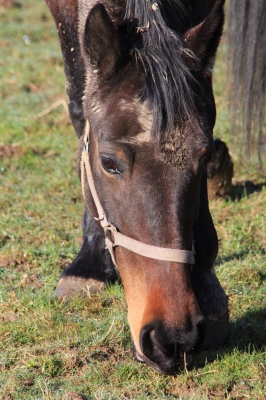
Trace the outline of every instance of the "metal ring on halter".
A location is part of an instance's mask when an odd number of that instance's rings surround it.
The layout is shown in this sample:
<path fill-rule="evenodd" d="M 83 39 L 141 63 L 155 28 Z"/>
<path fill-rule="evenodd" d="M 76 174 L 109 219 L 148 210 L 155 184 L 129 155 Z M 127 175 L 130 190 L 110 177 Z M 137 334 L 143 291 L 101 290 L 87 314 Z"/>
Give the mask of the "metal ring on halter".
<path fill-rule="evenodd" d="M 104 216 L 97 218 L 99 217 L 94 217 L 95 220 L 99 222 L 104 220 L 105 216 L 103 215 Z"/>
<path fill-rule="evenodd" d="M 88 153 L 89 147 L 89 142 L 88 141 L 84 144 L 83 151 L 84 151 Z"/>
<path fill-rule="evenodd" d="M 107 226 L 103 227 L 104 231 L 105 238 L 111 241 L 112 243 L 112 247 L 114 247 L 116 246 L 115 241 L 115 235 L 117 232 L 117 230 L 115 226 L 109 223 Z M 110 232 L 110 235 L 108 235 L 108 232 Z M 112 236 L 113 233 L 113 238 Z"/>

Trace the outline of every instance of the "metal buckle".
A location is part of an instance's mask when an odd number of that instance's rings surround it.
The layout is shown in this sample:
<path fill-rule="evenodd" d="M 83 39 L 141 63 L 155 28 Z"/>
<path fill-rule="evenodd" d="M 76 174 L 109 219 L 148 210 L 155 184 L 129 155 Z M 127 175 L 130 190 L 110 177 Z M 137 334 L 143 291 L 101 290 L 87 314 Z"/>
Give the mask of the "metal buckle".
<path fill-rule="evenodd" d="M 89 148 L 89 144 L 88 141 L 84 144 L 83 151 L 87 153 L 88 153 Z"/>
<path fill-rule="evenodd" d="M 116 227 L 109 223 L 107 226 L 103 227 L 105 236 L 105 248 L 108 249 L 109 253 L 110 253 L 113 264 L 118 268 L 116 262 L 115 257 L 114 248 L 116 245 L 114 241 L 113 242 L 112 233 L 118 232 L 117 231 Z M 110 235 L 108 235 L 108 232 L 110 232 Z"/>
<path fill-rule="evenodd" d="M 114 250 L 114 246 L 112 240 L 108 237 L 106 237 L 105 240 L 105 250 L 106 248 L 109 252 L 113 263 L 116 267 L 117 268 L 118 268 L 116 263 Z"/>
<path fill-rule="evenodd" d="M 112 233 L 118 232 L 117 231 L 117 230 L 115 226 L 110 223 L 107 226 L 103 227 L 104 231 L 104 234 L 106 238 L 107 236 L 108 231 Z"/>
<path fill-rule="evenodd" d="M 101 217 L 94 217 L 95 220 L 99 222 L 103 221 L 105 217 L 104 215 Z"/>

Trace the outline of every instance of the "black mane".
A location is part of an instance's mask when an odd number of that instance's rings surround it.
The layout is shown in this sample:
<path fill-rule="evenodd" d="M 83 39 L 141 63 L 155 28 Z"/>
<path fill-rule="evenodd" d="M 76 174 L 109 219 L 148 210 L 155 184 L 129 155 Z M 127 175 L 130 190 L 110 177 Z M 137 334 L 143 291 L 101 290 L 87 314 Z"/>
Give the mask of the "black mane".
<path fill-rule="evenodd" d="M 192 85 L 195 84 L 195 80 L 186 62 L 185 57 L 196 62 L 196 58 L 194 54 L 185 49 L 182 34 L 189 27 L 187 26 L 189 20 L 188 11 L 185 7 L 179 0 L 171 1 L 158 2 L 129 0 L 127 3 L 125 18 L 128 22 L 128 31 L 134 31 L 137 36 L 141 35 L 141 40 L 136 40 L 133 49 L 135 59 L 141 63 L 145 71 L 146 79 L 146 83 L 142 95 L 142 101 L 147 99 L 153 112 L 154 121 L 153 124 L 153 131 L 169 132 L 175 128 L 178 121 L 191 118 L 194 106 Z M 173 16 L 177 16 L 175 19 L 175 30 L 171 29 L 167 24 L 174 25 Z"/>

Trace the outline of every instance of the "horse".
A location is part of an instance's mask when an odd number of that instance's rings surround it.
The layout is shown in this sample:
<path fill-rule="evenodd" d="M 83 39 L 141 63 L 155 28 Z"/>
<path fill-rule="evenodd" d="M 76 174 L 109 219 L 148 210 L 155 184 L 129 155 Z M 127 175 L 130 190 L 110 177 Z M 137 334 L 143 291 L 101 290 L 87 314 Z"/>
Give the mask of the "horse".
<path fill-rule="evenodd" d="M 226 198 L 230 190 L 232 184 L 233 172 L 233 164 L 232 159 L 229 153 L 229 150 L 226 144 L 220 139 L 215 139 L 214 142 L 215 153 L 212 159 L 208 164 L 207 169 L 207 177 L 208 199 L 211 200 L 217 198 Z"/>
<path fill-rule="evenodd" d="M 228 299 L 214 271 L 214 264 L 218 250 L 217 236 L 208 205 L 206 167 L 214 152 L 213 131 L 216 115 L 212 84 L 212 69 L 224 22 L 223 1 L 209 0 L 100 0 L 45 0 L 56 23 L 63 56 L 70 117 L 79 141 L 79 166 L 85 201 L 83 220 L 83 244 L 75 260 L 63 271 L 55 292 L 58 297 L 69 297 L 84 290 L 94 293 L 121 278 L 125 291 L 134 357 L 164 374 L 172 374 L 191 363 L 199 350 L 214 348 L 223 344 L 228 334 Z"/>

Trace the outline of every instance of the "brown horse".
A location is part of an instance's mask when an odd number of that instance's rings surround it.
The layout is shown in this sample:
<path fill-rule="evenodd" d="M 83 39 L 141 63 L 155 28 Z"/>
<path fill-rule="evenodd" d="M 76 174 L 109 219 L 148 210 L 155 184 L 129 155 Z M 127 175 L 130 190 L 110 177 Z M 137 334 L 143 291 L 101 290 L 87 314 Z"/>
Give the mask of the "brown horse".
<path fill-rule="evenodd" d="M 224 17 L 222 2 L 213 0 L 162 0 L 157 2 L 137 0 L 46 0 L 56 22 L 64 60 L 70 116 L 80 141 L 80 155 L 83 172 L 82 177 L 86 205 L 83 220 L 83 245 L 77 257 L 63 273 L 56 290 L 57 296 L 71 296 L 76 291 L 87 287 L 92 292 L 100 289 L 107 282 L 114 282 L 118 277 L 109 252 L 105 247 L 106 235 L 112 248 L 115 240 L 115 259 L 124 286 L 128 308 L 128 319 L 132 335 L 133 349 L 135 356 L 163 373 L 172 373 L 191 361 L 195 352 L 222 344 L 227 336 L 228 324 L 228 311 L 227 298 L 216 277 L 213 268 L 218 249 L 217 237 L 208 207 L 206 166 L 214 151 L 212 132 L 215 122 L 215 108 L 211 80 L 213 62 L 222 32 Z"/>
<path fill-rule="evenodd" d="M 208 200 L 221 197 L 225 198 L 228 194 L 230 190 L 232 184 L 233 170 L 233 164 L 228 148 L 224 142 L 219 139 L 214 140 L 215 154 L 212 159 L 208 164 L 207 169 L 207 174 Z"/>

